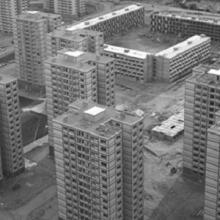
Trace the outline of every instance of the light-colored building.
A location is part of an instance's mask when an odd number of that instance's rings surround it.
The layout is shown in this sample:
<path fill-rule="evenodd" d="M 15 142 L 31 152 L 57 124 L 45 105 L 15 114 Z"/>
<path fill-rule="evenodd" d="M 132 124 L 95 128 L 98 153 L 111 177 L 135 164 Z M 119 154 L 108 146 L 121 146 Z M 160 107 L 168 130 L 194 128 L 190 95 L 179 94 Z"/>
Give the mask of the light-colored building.
<path fill-rule="evenodd" d="M 112 108 L 96 104 L 89 101 L 79 100 L 69 106 L 69 111 L 53 120 L 53 137 L 55 149 L 56 174 L 57 180 L 58 210 L 60 219 L 87 219 L 106 220 L 110 219 L 143 220 L 143 153 L 143 118 L 127 112 L 118 112 Z"/>
<path fill-rule="evenodd" d="M 192 72 L 192 68 L 205 61 L 210 57 L 211 53 L 211 38 L 204 35 L 195 35 L 180 43 L 169 48 L 159 52 L 155 54 L 153 68 L 153 78 L 156 79 L 163 80 L 171 82 L 176 82 L 184 78 L 188 74 Z"/>
<path fill-rule="evenodd" d="M 48 45 L 48 56 L 52 56 L 57 55 L 57 51 L 62 49 L 65 48 L 73 49 L 90 52 L 93 53 L 100 54 L 103 52 L 104 42 L 103 33 L 96 31 L 82 29 L 74 31 L 69 31 L 65 29 L 67 28 L 59 28 L 59 29 L 52 32 L 48 34 L 48 41 L 47 39 Z"/>
<path fill-rule="evenodd" d="M 54 0 L 54 12 L 58 14 L 62 15 L 62 16 L 64 20 L 68 20 L 70 21 L 74 19 L 75 18 L 80 17 L 84 15 L 85 15 L 86 10 L 85 5 L 85 0 Z"/>
<path fill-rule="evenodd" d="M 204 220 L 215 220 L 220 219 L 220 209 L 218 205 L 220 198 L 219 192 L 220 182 L 219 178 L 220 168 L 219 164 L 220 160 L 220 112 L 218 111 L 215 118 L 216 123 L 212 127 L 208 129 L 207 140 L 206 166 L 205 181 L 205 192 L 204 213 Z"/>
<path fill-rule="evenodd" d="M 96 56 L 96 54 L 75 50 L 62 49 L 57 56 L 49 58 L 45 63 L 46 83 L 47 110 L 49 130 L 49 140 L 51 148 L 51 154 L 52 152 L 52 122 L 53 118 L 67 111 L 68 109 L 68 105 L 79 98 L 91 100 L 107 106 L 111 106 L 115 104 L 115 90 L 114 92 L 115 84 L 115 74 L 114 59 L 103 56 Z"/>
<path fill-rule="evenodd" d="M 124 77 L 131 80 L 143 82 L 149 81 L 153 78 L 152 77 L 153 55 L 149 53 L 141 51 L 124 48 L 106 44 L 104 46 L 104 50 L 103 54 L 107 56 L 111 57 L 115 59 L 116 72 L 116 76 L 120 77 Z"/>
<path fill-rule="evenodd" d="M 0 3 L 0 31 L 11 33 L 13 32 L 13 24 L 15 21 L 16 16 L 28 9 L 29 4 L 29 0 L 1 0 Z"/>
<path fill-rule="evenodd" d="M 16 23 L 14 29 L 15 54 L 15 56 L 19 78 L 23 81 L 36 85 L 44 86 L 45 84 L 44 66 L 43 63 L 47 56 L 47 33 L 52 31 L 61 25 L 61 19 L 60 15 L 50 14 L 41 12 L 33 11 L 28 11 L 23 13 L 16 18 Z"/>
<path fill-rule="evenodd" d="M 88 29 L 103 32 L 104 36 L 104 38 L 108 38 L 114 35 L 114 34 L 118 34 L 127 31 L 132 28 L 135 27 L 140 26 L 144 24 L 144 19 L 145 15 L 144 8 L 142 5 L 138 4 L 134 5 L 130 5 L 119 10 L 109 13 L 84 21 L 79 22 L 69 26 L 67 29 L 69 31 L 73 31 L 81 29 Z"/>
<path fill-rule="evenodd" d="M 189 79 L 186 80 L 185 90 L 184 123 L 184 137 L 183 160 L 183 168 L 185 174 L 191 174 L 195 177 L 204 178 L 206 167 L 207 141 L 208 128 L 215 124 L 215 113 L 219 110 L 220 106 L 220 83 L 219 79 L 220 73 L 220 64 L 216 65 L 201 65 L 193 69 L 193 76 Z"/>
<path fill-rule="evenodd" d="M 152 13 L 151 18 L 151 31 L 155 32 L 159 32 L 167 34 L 170 34 L 168 33 L 184 36 L 188 36 L 188 37 L 192 36 L 196 34 L 204 34 L 208 36 L 213 40 L 220 41 L 220 15 L 216 13 L 213 13 L 201 12 L 191 10 L 187 11 L 188 10 L 177 11 L 171 10 L 173 11 L 164 11 L 156 12 Z"/>
<path fill-rule="evenodd" d="M 0 70 L 0 113 L 1 117 L 0 124 L 0 137 L 2 168 L 4 175 L 9 176 L 13 176 L 23 171 L 24 169 L 23 146 L 22 140 L 21 125 L 21 118 L 18 93 L 18 88 L 17 79 L 9 75 L 4 73 L 6 67 Z"/>

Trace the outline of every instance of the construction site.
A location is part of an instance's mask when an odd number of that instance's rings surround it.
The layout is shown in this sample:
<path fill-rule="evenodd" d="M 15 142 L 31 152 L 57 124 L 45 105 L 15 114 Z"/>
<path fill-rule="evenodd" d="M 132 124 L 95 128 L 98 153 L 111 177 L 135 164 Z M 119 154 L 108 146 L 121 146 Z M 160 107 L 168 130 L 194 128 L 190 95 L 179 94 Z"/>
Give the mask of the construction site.
<path fill-rule="evenodd" d="M 186 26 L 190 26 L 185 19 L 191 23 L 195 23 L 197 19 L 209 19 L 204 1 L 197 3 L 197 7 L 206 10 L 203 14 L 199 16 L 181 5 L 178 1 L 165 0 L 161 1 L 128 1 L 88 0 L 87 9 L 91 14 L 86 14 L 84 18 L 85 21 L 122 8 L 132 4 L 138 3 L 144 6 L 144 24 L 124 30 L 118 34 L 111 25 L 106 32 L 103 48 L 104 54 L 117 60 L 116 67 L 115 103 L 116 109 L 135 111 L 139 114 L 144 116 L 144 220 L 202 220 L 204 212 L 204 186 L 199 180 L 183 176 L 183 158 L 184 108 L 185 82 L 193 71 L 200 71 L 201 67 L 194 68 L 203 61 L 207 65 L 211 65 L 219 58 L 218 49 L 220 45 L 217 32 L 210 36 L 209 32 L 198 27 L 198 31 L 184 35 Z M 47 117 L 45 111 L 45 97 L 36 93 L 28 97 L 26 92 L 20 91 L 22 130 L 22 136 L 24 144 L 25 165 L 26 171 L 18 176 L 3 180 L 0 184 L 0 220 L 58 220 L 57 205 L 56 178 L 54 161 L 49 155 L 48 132 Z M 1 60 L 1 49 L 0 52 L 0 68 L 11 65 L 10 74 L 16 75 L 13 52 L 9 59 Z M 0 47 L 12 49 L 12 36 L 0 33 Z M 199 59 L 193 61 L 184 53 L 185 60 L 179 59 L 178 52 L 182 53 L 182 47 L 193 48 L 190 52 L 194 55 L 200 54 Z M 177 23 L 174 31 L 166 30 L 159 25 L 164 22 L 173 23 L 168 19 L 175 19 Z M 220 4 L 210 0 L 207 4 L 209 11 L 220 11 Z M 162 76 L 162 63 L 168 70 L 170 65 L 174 69 L 166 76 Z M 216 26 L 220 20 L 217 15 L 211 23 Z M 182 71 L 174 65 L 183 62 Z M 184 20 L 184 25 L 180 26 L 178 18 Z M 76 38 L 86 43 L 85 37 Z M 189 38 L 196 34 L 196 41 Z M 151 66 L 152 62 L 159 65 Z M 165 52 L 169 56 L 163 56 Z M 137 17 L 135 23 L 139 22 Z"/>

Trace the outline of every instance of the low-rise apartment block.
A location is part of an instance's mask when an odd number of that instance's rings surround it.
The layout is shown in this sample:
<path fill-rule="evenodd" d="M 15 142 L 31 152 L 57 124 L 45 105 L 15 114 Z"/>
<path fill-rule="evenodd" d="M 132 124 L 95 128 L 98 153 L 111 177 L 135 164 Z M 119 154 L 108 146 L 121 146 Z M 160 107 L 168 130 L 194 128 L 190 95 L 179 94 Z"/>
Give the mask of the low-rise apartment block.
<path fill-rule="evenodd" d="M 47 33 L 52 31 L 58 27 L 61 23 L 61 19 L 60 15 L 50 14 L 41 12 L 33 11 L 28 11 L 16 17 L 16 22 L 14 30 L 15 52 L 15 56 L 19 78 L 23 81 L 36 85 L 44 86 L 45 84 L 44 66 L 43 63 L 47 56 Z"/>
<path fill-rule="evenodd" d="M 96 31 L 82 29 L 74 31 L 69 31 L 65 29 L 67 28 L 59 28 L 59 29 L 52 32 L 48 34 L 48 41 L 47 39 L 48 45 L 48 57 L 57 55 L 57 51 L 62 49 L 65 48 L 73 49 L 90 52 L 92 53 L 101 54 L 103 50 L 104 40 L 103 33 Z"/>
<path fill-rule="evenodd" d="M 51 147 L 53 146 L 52 141 L 52 119 L 68 110 L 68 105 L 72 102 L 79 98 L 91 100 L 107 106 L 111 106 L 115 104 L 115 74 L 114 59 L 103 56 L 96 56 L 96 54 L 75 50 L 62 49 L 57 56 L 49 58 L 45 63 L 46 83 L 47 108 L 49 131 L 49 140 Z"/>
<path fill-rule="evenodd" d="M 187 36 L 191 36 L 197 34 L 204 34 L 208 36 L 213 40 L 220 41 L 220 16 L 219 14 L 203 12 L 194 11 L 190 10 L 191 11 L 181 11 L 183 12 L 177 11 L 178 12 L 172 11 L 166 11 L 156 12 L 151 15 L 151 30 L 155 32 L 166 33 L 164 34 L 170 33 L 178 35 Z"/>
<path fill-rule="evenodd" d="M 108 38 L 116 34 L 127 31 L 132 28 L 135 27 L 140 26 L 144 24 L 144 7 L 140 5 L 136 4 L 138 5 L 131 5 L 119 10 L 111 12 L 112 13 L 105 14 L 98 17 L 87 20 L 82 22 L 76 23 L 68 27 L 67 30 L 72 31 L 82 29 L 89 29 L 101 32 L 103 32 L 104 36 L 104 38 Z"/>
<path fill-rule="evenodd" d="M 149 81 L 153 78 L 152 77 L 153 55 L 146 52 L 119 47 L 106 44 L 104 46 L 104 50 L 103 54 L 107 56 L 111 57 L 115 59 L 116 72 L 116 76 L 120 77 L 124 77 L 135 81 L 144 82 Z"/>
<path fill-rule="evenodd" d="M 1 154 L 2 166 L 3 174 L 7 176 L 13 176 L 23 171 L 24 169 L 23 146 L 22 140 L 21 125 L 21 118 L 18 94 L 18 86 L 17 79 L 7 74 L 4 74 L 5 68 L 0 69 L 0 114 L 1 118 L 0 119 L 0 132 Z"/>
<path fill-rule="evenodd" d="M 195 176 L 199 177 L 204 178 L 206 167 L 207 141 L 208 128 L 215 124 L 215 114 L 220 108 L 220 99 L 219 74 L 220 64 L 217 65 L 201 65 L 197 67 L 193 70 L 193 76 L 189 79 L 186 80 L 185 90 L 184 123 L 184 137 L 183 160 L 183 169 L 186 174 L 191 173 Z"/>
<path fill-rule="evenodd" d="M 220 182 L 219 178 L 220 168 L 219 164 L 220 162 L 220 113 L 219 110 L 216 114 L 215 121 L 216 121 L 215 125 L 214 125 L 208 129 L 207 140 L 206 166 L 205 183 L 205 193 L 204 214 L 204 220 L 213 220 L 220 219 L 220 209 L 218 204 L 220 200 L 220 194 L 219 190 L 220 186 Z"/>
<path fill-rule="evenodd" d="M 54 0 L 54 12 L 58 14 L 62 15 L 63 19 L 69 21 L 71 21 L 76 18 L 81 16 L 85 15 L 86 11 L 85 4 L 85 0 Z"/>
<path fill-rule="evenodd" d="M 185 77 L 187 74 L 191 73 L 193 67 L 205 61 L 210 57 L 211 53 L 211 41 L 210 37 L 207 37 L 203 35 L 195 35 L 180 43 L 162 51 L 154 55 L 153 72 L 153 79 L 165 80 L 171 82 L 176 82 L 181 79 Z"/>
<path fill-rule="evenodd" d="M 58 209 L 60 219 L 90 219 L 105 220 L 110 219 L 143 220 L 143 118 L 127 112 L 118 112 L 112 108 L 96 104 L 89 101 L 79 100 L 69 106 L 69 111 L 53 120 L 53 137 L 55 149 L 56 174 L 57 178 Z"/>

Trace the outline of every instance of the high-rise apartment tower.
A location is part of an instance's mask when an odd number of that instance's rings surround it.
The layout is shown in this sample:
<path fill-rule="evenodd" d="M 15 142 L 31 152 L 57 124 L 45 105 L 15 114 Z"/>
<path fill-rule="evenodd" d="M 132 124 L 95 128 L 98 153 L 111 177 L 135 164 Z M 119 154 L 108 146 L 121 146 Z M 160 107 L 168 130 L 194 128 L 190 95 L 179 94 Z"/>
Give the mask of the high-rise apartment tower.
<path fill-rule="evenodd" d="M 215 122 L 215 114 L 220 108 L 220 97 L 219 74 L 220 64 L 214 65 L 201 65 L 195 68 L 194 68 L 192 77 L 186 80 L 185 91 L 184 135 L 183 162 L 183 166 L 185 174 L 190 173 L 194 176 L 204 178 L 206 167 L 207 141 L 208 130 Z"/>
<path fill-rule="evenodd" d="M 218 203 L 219 205 L 220 199 L 220 182 L 219 178 L 220 168 L 219 164 L 220 162 L 220 112 L 218 111 L 215 116 L 215 121 L 216 121 L 215 125 L 214 125 L 208 129 L 207 140 L 207 144 L 206 165 L 205 186 L 205 193 L 204 214 L 204 220 L 216 220 L 220 219 L 220 209 Z"/>
<path fill-rule="evenodd" d="M 47 56 L 47 33 L 52 31 L 58 27 L 61 23 L 61 17 L 58 15 L 34 11 L 28 11 L 16 17 L 16 22 L 14 30 L 15 52 L 15 56 L 19 78 L 23 81 L 36 85 L 44 86 L 45 84 L 44 66 L 43 63 Z"/>
<path fill-rule="evenodd" d="M 49 58 L 45 63 L 46 83 L 47 109 L 49 132 L 49 138 L 50 146 L 53 146 L 52 141 L 52 119 L 65 112 L 68 110 L 68 105 L 77 99 L 88 99 L 104 105 L 111 106 L 115 104 L 115 94 L 114 90 L 115 86 L 114 76 L 115 77 L 114 59 L 103 56 L 98 56 L 92 53 L 75 50 L 62 49 L 57 56 Z"/>
<path fill-rule="evenodd" d="M 1 115 L 0 122 L 0 138 L 1 148 L 2 168 L 4 175 L 11 176 L 15 175 L 23 171 L 24 169 L 23 146 L 22 140 L 21 125 L 21 118 L 18 93 L 18 88 L 17 79 L 7 74 L 2 73 L 7 70 L 4 67 L 0 72 L 0 117 Z M 10 67 L 5 67 L 8 68 Z"/>
<path fill-rule="evenodd" d="M 118 112 L 112 108 L 96 104 L 89 101 L 79 100 L 69 106 L 69 111 L 53 120 L 53 137 L 55 149 L 56 174 L 57 178 L 58 206 L 59 216 L 61 220 L 84 219 L 108 220 L 110 219 L 143 220 L 143 122 L 143 118 L 127 112 Z"/>
<path fill-rule="evenodd" d="M 70 20 L 78 17 L 84 15 L 86 11 L 85 6 L 85 0 L 54 0 L 54 12 L 58 14 L 62 15 L 63 19 L 66 20 Z"/>

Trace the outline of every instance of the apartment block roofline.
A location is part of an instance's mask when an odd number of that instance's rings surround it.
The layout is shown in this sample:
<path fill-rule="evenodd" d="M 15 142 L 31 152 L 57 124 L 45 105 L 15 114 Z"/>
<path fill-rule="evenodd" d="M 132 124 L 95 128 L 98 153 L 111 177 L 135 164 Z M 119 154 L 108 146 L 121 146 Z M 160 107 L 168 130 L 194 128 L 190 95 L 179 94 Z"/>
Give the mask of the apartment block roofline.
<path fill-rule="evenodd" d="M 38 11 L 24 11 L 23 13 L 17 16 L 17 19 L 23 19 L 27 20 L 25 19 L 29 20 L 32 19 L 30 20 L 34 20 L 38 19 L 36 20 L 47 18 L 52 18 L 61 17 L 61 16 L 57 14 L 49 13 Z"/>
<path fill-rule="evenodd" d="M 164 50 L 157 53 L 156 54 L 155 56 L 161 56 L 166 58 L 171 59 L 176 56 L 189 49 L 200 44 L 205 41 L 210 40 L 211 42 L 211 38 L 203 34 L 199 35 L 195 35 L 182 42 L 179 43 L 169 48 Z"/>
<path fill-rule="evenodd" d="M 130 125 L 134 124 L 138 121 L 142 120 L 144 118 L 133 113 L 122 111 L 121 112 L 112 107 L 108 107 L 95 103 L 90 100 L 85 100 L 79 99 L 69 105 L 69 111 L 61 115 L 60 114 L 57 118 L 53 119 L 58 123 L 64 124 L 69 127 L 73 126 L 78 128 L 78 129 L 90 131 L 92 133 L 100 135 L 100 129 L 98 129 L 100 124 L 104 125 L 108 122 L 112 120 L 116 121 L 120 121 L 126 124 Z M 101 130 L 102 137 L 108 137 L 108 138 L 114 134 L 115 130 L 113 132 L 104 132 L 104 134 Z M 92 116 L 93 117 L 97 117 L 96 120 L 91 120 Z M 88 113 L 91 117 L 89 117 L 85 117 Z"/>
<path fill-rule="evenodd" d="M 195 11 L 185 12 L 175 11 L 159 11 L 154 13 L 165 17 L 172 17 L 180 19 L 196 21 L 198 21 L 211 24 L 215 24 L 220 25 L 220 15 L 216 13 L 201 12 Z"/>
<path fill-rule="evenodd" d="M 113 18 L 113 17 L 117 17 L 131 12 L 131 11 L 135 11 L 141 9 L 139 8 L 143 8 L 143 6 L 138 4 L 132 4 L 134 5 L 130 5 L 122 9 L 105 14 L 98 17 L 93 18 L 79 23 L 73 25 L 65 29 L 71 31 L 73 31 L 74 30 L 87 28 L 97 24 L 101 22 L 106 21 Z"/>
<path fill-rule="evenodd" d="M 80 40 L 84 39 L 84 35 L 89 35 L 87 36 L 92 35 L 96 36 L 103 33 L 101 32 L 92 30 L 84 29 L 76 30 L 72 31 L 66 30 L 67 29 L 63 26 L 62 26 L 50 33 L 47 34 L 51 37 L 58 37 L 70 40 L 78 41 L 82 41 Z"/>
<path fill-rule="evenodd" d="M 143 51 L 136 50 L 120 47 L 107 44 L 104 44 L 104 49 L 106 52 L 110 52 L 117 53 L 123 55 L 132 57 L 140 59 L 146 59 L 147 55 L 151 54 Z"/>
<path fill-rule="evenodd" d="M 98 56 L 94 53 L 81 51 L 80 50 L 68 49 L 65 48 L 58 51 L 58 55 L 57 55 L 54 57 L 50 57 L 44 62 L 47 63 L 48 63 L 52 65 L 58 65 L 67 67 L 72 68 L 78 69 L 79 71 L 83 69 L 84 70 L 88 70 L 96 68 L 94 67 L 96 66 L 92 66 L 87 63 L 89 61 L 97 61 L 100 63 L 104 63 L 109 62 L 114 60 L 114 59 L 109 57 L 103 56 Z"/>

